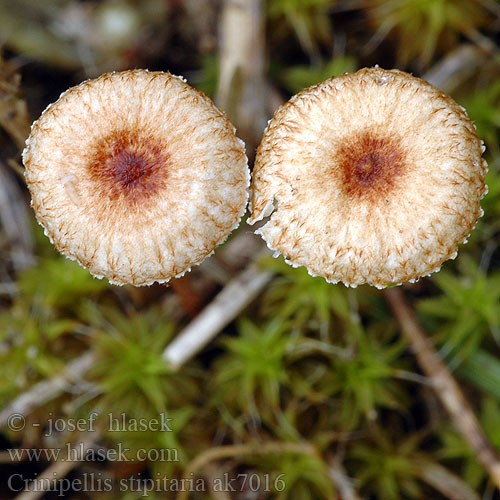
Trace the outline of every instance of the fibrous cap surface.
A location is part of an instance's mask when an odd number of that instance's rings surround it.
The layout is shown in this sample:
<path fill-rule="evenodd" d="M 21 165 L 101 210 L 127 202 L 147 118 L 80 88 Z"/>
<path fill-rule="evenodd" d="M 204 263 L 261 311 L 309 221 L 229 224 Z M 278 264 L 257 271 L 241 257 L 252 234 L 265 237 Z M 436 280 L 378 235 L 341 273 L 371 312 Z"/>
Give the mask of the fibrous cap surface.
<path fill-rule="evenodd" d="M 270 248 L 284 255 L 289 264 L 306 266 L 311 274 L 323 276 L 329 281 L 354 286 L 365 283 L 379 287 L 416 279 L 439 269 L 444 261 L 456 255 L 457 247 L 469 234 L 481 213 L 480 200 L 486 192 L 484 178 L 488 167 L 482 157 L 483 146 L 464 110 L 443 92 L 422 80 L 400 71 L 375 67 L 329 79 L 296 95 L 279 109 L 269 124 L 257 152 L 252 184 L 250 225 L 269 215 L 269 220 L 258 230 Z"/>
<path fill-rule="evenodd" d="M 142 285 L 166 281 L 187 271 L 192 265 L 199 264 L 238 224 L 246 207 L 249 176 L 243 143 L 235 136 L 234 128 L 223 113 L 205 95 L 189 86 L 182 78 L 166 73 L 136 70 L 106 74 L 68 90 L 53 104 L 49 106 L 34 124 L 24 152 L 25 174 L 37 218 L 51 240 L 61 252 L 89 269 L 97 277 L 107 277 L 111 283 Z"/>

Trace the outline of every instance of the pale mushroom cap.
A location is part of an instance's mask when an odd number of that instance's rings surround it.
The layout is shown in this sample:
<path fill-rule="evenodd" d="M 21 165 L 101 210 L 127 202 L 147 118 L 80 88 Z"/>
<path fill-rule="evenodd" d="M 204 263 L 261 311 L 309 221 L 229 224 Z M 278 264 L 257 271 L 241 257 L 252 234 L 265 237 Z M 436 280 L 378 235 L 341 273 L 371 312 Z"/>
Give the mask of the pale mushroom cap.
<path fill-rule="evenodd" d="M 287 262 L 295 266 L 306 266 L 311 274 L 323 276 L 330 282 L 341 282 L 353 286 L 366 283 L 380 287 L 417 279 L 439 269 L 443 261 L 455 257 L 458 244 L 464 241 L 482 213 L 480 201 L 487 189 L 484 182 L 487 166 L 481 156 L 484 148 L 464 110 L 443 92 L 422 80 L 400 71 L 388 71 L 376 67 L 333 78 L 301 92 L 281 107 L 270 122 L 257 152 L 251 191 L 251 224 L 265 217 L 271 216 L 258 231 L 271 249 L 284 255 Z"/>
<path fill-rule="evenodd" d="M 182 78 L 166 73 L 135 70 L 106 74 L 68 90 L 54 104 L 50 105 L 33 125 L 23 157 L 34 210 L 47 235 L 60 251 L 89 269 L 94 276 L 108 278 L 111 283 L 142 285 L 167 281 L 186 272 L 192 265 L 199 264 L 238 224 L 246 208 L 249 177 L 244 145 L 235 135 L 234 128 L 223 113 L 205 95 L 189 86 Z"/>

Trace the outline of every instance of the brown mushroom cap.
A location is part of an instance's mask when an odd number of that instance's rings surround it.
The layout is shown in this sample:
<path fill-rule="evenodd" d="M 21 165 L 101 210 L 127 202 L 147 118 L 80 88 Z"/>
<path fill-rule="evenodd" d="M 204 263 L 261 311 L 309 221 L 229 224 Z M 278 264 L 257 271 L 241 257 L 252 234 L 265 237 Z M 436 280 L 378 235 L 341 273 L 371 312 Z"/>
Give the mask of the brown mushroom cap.
<path fill-rule="evenodd" d="M 36 215 L 46 234 L 61 252 L 86 267 L 97 277 L 105 277 L 115 284 L 147 285 L 156 281 L 163 282 L 181 275 L 212 252 L 238 224 L 246 207 L 249 175 L 243 143 L 235 136 L 234 128 L 223 113 L 202 93 L 189 86 L 182 78 L 166 73 L 136 70 L 106 74 L 67 90 L 54 104 L 50 105 L 33 125 L 23 156 L 27 181 Z"/>
<path fill-rule="evenodd" d="M 484 148 L 464 110 L 443 92 L 422 80 L 397 70 L 388 71 L 376 67 L 329 79 L 296 95 L 279 109 L 269 124 L 257 153 L 251 190 L 251 224 L 265 217 L 271 217 L 258 231 L 271 249 L 283 254 L 287 262 L 295 266 L 306 266 L 311 274 L 323 276 L 330 282 L 341 282 L 352 286 L 367 283 L 380 287 L 417 279 L 439 269 L 444 260 L 456 257 L 457 247 L 469 234 L 482 212 L 479 201 L 487 191 L 484 181 L 487 165 L 481 156 Z"/>

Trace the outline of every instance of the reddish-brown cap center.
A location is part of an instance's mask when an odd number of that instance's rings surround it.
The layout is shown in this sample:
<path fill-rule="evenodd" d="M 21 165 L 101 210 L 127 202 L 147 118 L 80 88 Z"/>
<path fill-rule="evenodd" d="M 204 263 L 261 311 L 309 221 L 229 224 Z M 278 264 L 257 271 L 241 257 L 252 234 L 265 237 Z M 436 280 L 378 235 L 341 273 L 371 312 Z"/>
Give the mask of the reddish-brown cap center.
<path fill-rule="evenodd" d="M 101 140 L 95 149 L 88 167 L 91 178 L 100 194 L 112 200 L 121 198 L 134 203 L 148 198 L 163 188 L 166 180 L 169 158 L 164 148 L 150 137 L 140 135 L 136 133 L 122 131 L 113 134 Z"/>
<path fill-rule="evenodd" d="M 336 157 L 341 170 L 343 191 L 350 197 L 367 198 L 374 199 L 380 196 L 386 196 L 395 186 L 395 181 L 402 173 L 404 169 L 404 152 L 401 147 L 399 139 L 395 138 L 381 138 L 370 132 L 365 132 L 341 144 L 337 149 Z"/>

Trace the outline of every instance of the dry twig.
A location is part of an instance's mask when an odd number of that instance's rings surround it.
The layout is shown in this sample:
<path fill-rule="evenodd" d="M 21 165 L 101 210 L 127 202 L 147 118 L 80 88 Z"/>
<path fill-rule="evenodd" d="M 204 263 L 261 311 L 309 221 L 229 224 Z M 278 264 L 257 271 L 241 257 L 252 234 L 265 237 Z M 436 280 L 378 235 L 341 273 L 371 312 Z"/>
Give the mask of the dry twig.
<path fill-rule="evenodd" d="M 43 380 L 36 384 L 28 391 L 22 394 L 13 401 L 0 412 L 0 428 L 7 424 L 9 416 L 17 413 L 23 415 L 29 414 L 33 409 L 42 405 L 53 399 L 59 395 L 64 391 L 69 390 L 75 382 L 77 382 L 88 372 L 95 360 L 95 354 L 92 352 L 87 352 L 69 362 L 61 373 L 51 379 Z"/>
<path fill-rule="evenodd" d="M 25 490 L 14 499 L 16 500 L 36 500 L 40 498 L 48 491 L 57 491 L 57 483 L 62 479 L 73 469 L 85 459 L 85 454 L 92 445 L 94 440 L 88 435 L 84 435 L 82 441 L 74 448 L 75 456 L 75 460 L 72 453 L 71 460 L 66 457 L 55 462 L 51 465 L 35 478 L 29 490 Z"/>
<path fill-rule="evenodd" d="M 33 239 L 27 210 L 23 195 L 12 174 L 1 162 L 0 165 L 0 222 L 9 245 L 12 262 L 16 272 L 34 264 L 33 249 Z"/>
<path fill-rule="evenodd" d="M 247 143 L 247 152 L 251 158 L 255 148 L 259 142 L 267 121 L 264 72 L 264 29 L 263 4 L 262 0 L 225 0 L 219 28 L 220 34 L 219 60 L 220 68 L 219 84 L 216 99 L 217 105 L 225 111 L 238 130 L 238 134 Z"/>
<path fill-rule="evenodd" d="M 441 493 L 446 498 L 453 500 L 480 500 L 480 496 L 462 479 L 451 473 L 448 469 L 433 461 L 416 461 L 414 464 L 418 476 L 425 482 Z"/>
<path fill-rule="evenodd" d="M 341 462 L 337 460 L 333 460 L 329 466 L 329 475 L 332 480 L 336 486 L 339 492 L 340 496 L 342 500 L 361 500 L 361 498 L 355 490 L 353 485 L 353 481 L 348 477 Z"/>
<path fill-rule="evenodd" d="M 470 405 L 464 396 L 459 386 L 451 374 L 418 321 L 413 311 L 406 300 L 403 292 L 398 288 L 389 288 L 384 291 L 385 297 L 391 308 L 403 334 L 408 341 L 422 370 L 431 380 L 436 394 L 450 415 L 454 424 L 476 455 L 478 460 L 488 473 L 492 482 L 500 489 L 500 458 L 497 452 L 489 442 L 476 417 Z"/>
<path fill-rule="evenodd" d="M 244 309 L 258 294 L 271 279 L 272 273 L 262 270 L 254 263 L 248 266 L 240 275 L 230 281 L 225 287 L 215 298 L 165 349 L 163 356 L 174 369 L 178 368 L 197 353 Z"/>
<path fill-rule="evenodd" d="M 251 302 L 264 287 L 271 278 L 271 274 L 258 268 L 256 264 L 251 264 L 242 273 L 229 281 L 219 294 L 215 298 L 174 340 L 165 350 L 164 357 L 177 369 L 191 357 L 197 354 L 207 342 L 239 314 L 244 307 Z M 73 382 L 77 382 L 85 376 L 95 362 L 96 356 L 94 352 L 89 351 L 69 362 L 62 372 L 51 379 L 42 381 L 36 384 L 29 390 L 18 397 L 0 411 L 0 428 L 5 426 L 10 415 L 16 413 L 27 415 L 34 409 L 57 397 L 63 392 L 71 389 Z M 233 239 L 224 250 L 224 255 L 231 256 L 231 263 L 235 266 L 247 260 L 248 255 L 241 251 L 241 242 L 255 249 L 251 242 L 255 242 L 254 238 L 250 239 L 244 234 Z"/>
<path fill-rule="evenodd" d="M 463 44 L 456 48 L 433 66 L 423 77 L 427 81 L 448 93 L 452 93 L 469 78 L 473 77 L 485 62 L 487 58 L 487 54 L 476 46 L 469 44 Z"/>

